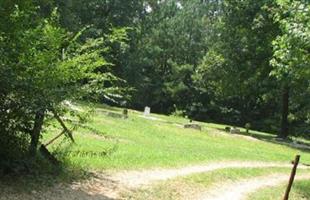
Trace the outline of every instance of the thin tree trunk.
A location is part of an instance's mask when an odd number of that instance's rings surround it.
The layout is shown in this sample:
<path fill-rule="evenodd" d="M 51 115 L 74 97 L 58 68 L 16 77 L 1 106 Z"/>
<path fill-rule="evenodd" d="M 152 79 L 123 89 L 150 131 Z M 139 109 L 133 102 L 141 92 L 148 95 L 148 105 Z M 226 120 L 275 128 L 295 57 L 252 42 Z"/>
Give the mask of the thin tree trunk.
<path fill-rule="evenodd" d="M 283 88 L 282 99 L 282 113 L 281 126 L 281 130 L 279 134 L 279 137 L 284 139 L 288 137 L 289 133 L 289 124 L 288 120 L 289 108 L 289 88 L 286 84 Z"/>
<path fill-rule="evenodd" d="M 35 116 L 35 120 L 33 129 L 31 135 L 31 142 L 29 148 L 29 154 L 32 158 L 33 157 L 35 156 L 37 152 L 37 148 L 41 131 L 43 126 L 44 118 L 44 111 L 38 111 Z"/>

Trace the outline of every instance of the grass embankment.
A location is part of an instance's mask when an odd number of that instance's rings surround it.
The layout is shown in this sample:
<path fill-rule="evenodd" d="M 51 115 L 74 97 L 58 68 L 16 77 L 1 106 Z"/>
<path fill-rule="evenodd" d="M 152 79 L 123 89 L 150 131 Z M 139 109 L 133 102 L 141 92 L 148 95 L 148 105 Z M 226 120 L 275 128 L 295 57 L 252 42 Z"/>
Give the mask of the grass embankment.
<path fill-rule="evenodd" d="M 58 141 L 49 147 L 52 151 L 56 151 L 61 154 L 71 167 L 100 170 L 107 169 L 117 170 L 126 169 L 135 169 L 163 167 L 172 167 L 211 162 L 222 160 L 276 161 L 290 162 L 297 153 L 301 155 L 302 162 L 310 163 L 310 154 L 305 151 L 301 151 L 284 145 L 276 144 L 260 140 L 234 136 L 219 130 L 225 127 L 221 125 L 205 123 L 200 123 L 203 128 L 201 132 L 196 130 L 186 129 L 182 128 L 181 124 L 187 123 L 187 119 L 152 114 L 157 120 L 144 119 L 141 112 L 129 110 L 129 119 L 119 119 L 107 116 L 105 111 L 121 113 L 121 109 L 97 106 L 95 114 L 92 121 L 86 125 L 95 129 L 100 133 L 94 134 L 89 129 L 79 129 L 74 135 L 77 144 L 72 144 L 68 141 Z M 54 130 L 44 136 L 44 141 L 46 141 L 58 132 Z M 264 138 L 272 136 L 265 133 L 253 132 L 257 135 L 261 134 Z"/>

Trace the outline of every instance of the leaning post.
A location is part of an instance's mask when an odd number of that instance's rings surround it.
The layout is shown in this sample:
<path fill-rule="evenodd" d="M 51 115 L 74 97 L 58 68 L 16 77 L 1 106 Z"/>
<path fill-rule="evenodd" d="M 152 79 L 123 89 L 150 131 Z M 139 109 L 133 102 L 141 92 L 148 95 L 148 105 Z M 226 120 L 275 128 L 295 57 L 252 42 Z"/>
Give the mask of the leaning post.
<path fill-rule="evenodd" d="M 283 199 L 284 200 L 288 200 L 289 198 L 289 194 L 294 181 L 295 176 L 298 164 L 300 159 L 300 155 L 296 155 L 295 159 L 293 165 L 294 163 L 293 169 L 292 169 L 288 185 L 286 190 L 285 195 Z"/>

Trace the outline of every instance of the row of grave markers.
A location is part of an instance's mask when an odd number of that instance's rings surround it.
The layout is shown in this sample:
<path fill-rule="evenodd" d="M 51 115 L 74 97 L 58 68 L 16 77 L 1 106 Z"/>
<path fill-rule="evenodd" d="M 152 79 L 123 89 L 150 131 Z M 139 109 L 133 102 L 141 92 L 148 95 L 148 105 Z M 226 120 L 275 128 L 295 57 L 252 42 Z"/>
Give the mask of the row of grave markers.
<path fill-rule="evenodd" d="M 107 116 L 109 116 L 115 118 L 120 118 L 127 119 L 128 117 L 128 110 L 126 109 L 124 109 L 122 114 L 114 112 L 105 112 Z M 199 124 L 195 123 L 194 124 L 192 120 L 191 119 L 189 123 L 184 125 L 184 128 L 187 128 L 199 130 L 200 130 L 201 132 L 202 128 Z M 144 109 L 144 111 L 143 116 L 147 117 L 148 119 L 151 113 L 151 108 L 147 106 Z M 156 118 L 149 118 L 152 119 L 158 119 Z"/>

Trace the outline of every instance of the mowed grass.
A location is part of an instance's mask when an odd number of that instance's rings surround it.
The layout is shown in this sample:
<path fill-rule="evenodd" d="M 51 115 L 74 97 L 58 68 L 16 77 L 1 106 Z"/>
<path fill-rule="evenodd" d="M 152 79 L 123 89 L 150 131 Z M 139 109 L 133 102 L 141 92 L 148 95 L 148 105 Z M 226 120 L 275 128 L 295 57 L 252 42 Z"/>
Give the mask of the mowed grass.
<path fill-rule="evenodd" d="M 200 131 L 189 129 L 185 129 L 181 126 L 189 121 L 187 119 L 176 117 L 152 114 L 151 117 L 157 118 L 157 120 L 147 119 L 143 117 L 141 112 L 129 110 L 129 119 L 122 119 L 110 117 L 106 115 L 106 111 L 122 113 L 122 109 L 103 106 L 96 106 L 96 111 L 91 122 L 86 125 L 97 130 L 97 135 L 85 128 L 75 131 L 74 136 L 76 142 L 74 145 L 67 140 L 59 140 L 48 148 L 68 163 L 68 166 L 86 169 L 105 170 L 142 169 L 146 168 L 169 167 L 173 167 L 197 164 L 206 164 L 211 162 L 235 160 L 260 161 L 275 161 L 290 162 L 296 154 L 301 154 L 301 162 L 310 163 L 310 155 L 307 151 L 302 151 L 289 147 L 264 141 L 234 136 L 219 130 L 225 127 L 221 125 L 205 123 L 200 123 L 204 129 Z M 51 129 L 43 138 L 43 143 L 57 134 L 60 131 Z"/>
<path fill-rule="evenodd" d="M 168 181 L 158 183 L 151 187 L 139 189 L 123 195 L 125 199 L 134 199 L 138 200 L 147 199 L 157 200 L 166 199 L 176 200 L 187 199 L 201 199 L 201 195 L 210 190 L 214 191 L 215 190 L 226 184 L 233 184 L 236 182 L 253 178 L 260 177 L 276 173 L 287 174 L 289 180 L 290 169 L 286 168 L 280 168 L 276 167 L 274 168 L 255 168 L 233 169 L 222 169 L 211 172 L 194 174 L 189 176 L 176 178 Z M 285 186 L 283 186 L 264 190 L 258 193 L 253 194 L 247 199 L 263 200 L 268 199 L 272 200 L 281 199 L 285 191 Z M 301 196 L 305 196 L 309 195 L 308 188 L 310 182 L 304 181 L 296 182 L 292 190 L 292 200 L 302 200 Z M 309 174 L 310 170 L 300 169 L 299 174 Z"/>
<path fill-rule="evenodd" d="M 283 185 L 275 187 L 264 188 L 250 195 L 247 199 L 250 200 L 281 200 L 284 196 L 286 188 L 286 185 Z M 291 190 L 289 198 L 291 200 L 310 200 L 310 180 L 301 180 L 299 181 L 295 181 Z"/>

